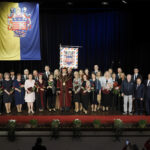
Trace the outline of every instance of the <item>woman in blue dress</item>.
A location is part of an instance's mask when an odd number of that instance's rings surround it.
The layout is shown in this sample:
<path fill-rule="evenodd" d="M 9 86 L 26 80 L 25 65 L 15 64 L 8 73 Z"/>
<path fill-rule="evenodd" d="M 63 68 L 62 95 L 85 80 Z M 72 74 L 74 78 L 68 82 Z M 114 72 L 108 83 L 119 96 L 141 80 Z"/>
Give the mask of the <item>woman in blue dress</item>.
<path fill-rule="evenodd" d="M 18 113 L 19 112 L 22 112 L 22 104 L 24 104 L 24 85 L 22 81 L 21 80 L 21 74 L 17 74 L 17 78 L 15 81 L 14 79 L 13 86 L 15 89 L 14 96 L 15 100 L 15 104 L 17 108 Z"/>
<path fill-rule="evenodd" d="M 12 80 L 10 80 L 10 76 L 9 73 L 6 72 L 4 75 L 4 79 L 2 83 L 3 91 L 4 91 L 3 94 L 3 103 L 5 104 L 6 112 L 7 114 L 11 113 L 11 109 L 12 95 L 14 91 L 12 85 Z"/>

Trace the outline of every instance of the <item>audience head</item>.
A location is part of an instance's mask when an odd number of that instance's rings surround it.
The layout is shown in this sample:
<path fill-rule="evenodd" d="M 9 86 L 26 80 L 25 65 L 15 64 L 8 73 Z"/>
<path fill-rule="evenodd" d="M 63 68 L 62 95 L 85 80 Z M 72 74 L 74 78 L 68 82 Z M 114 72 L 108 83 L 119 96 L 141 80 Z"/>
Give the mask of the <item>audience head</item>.
<path fill-rule="evenodd" d="M 41 145 L 42 143 L 42 138 L 37 138 L 36 143 L 36 145 Z"/>

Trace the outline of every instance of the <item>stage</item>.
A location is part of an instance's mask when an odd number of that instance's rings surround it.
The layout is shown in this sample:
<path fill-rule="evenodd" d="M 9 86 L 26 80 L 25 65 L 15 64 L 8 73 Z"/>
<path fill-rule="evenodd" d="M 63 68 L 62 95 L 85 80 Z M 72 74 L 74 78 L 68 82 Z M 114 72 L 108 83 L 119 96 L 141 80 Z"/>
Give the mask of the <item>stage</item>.
<path fill-rule="evenodd" d="M 55 119 L 59 119 L 61 123 L 70 123 L 75 119 L 79 119 L 83 122 L 81 123 L 90 123 L 94 121 L 95 120 L 100 120 L 102 124 L 103 123 L 113 123 L 114 119 L 120 119 L 125 123 L 136 123 L 140 120 L 146 120 L 148 124 L 149 122 L 150 124 L 150 116 L 142 115 L 133 115 L 131 116 L 127 115 L 123 115 L 119 112 L 115 111 L 104 112 L 100 111 L 96 112 L 88 112 L 88 114 L 87 115 L 83 115 L 85 114 L 81 112 L 77 113 L 72 112 L 74 111 L 66 112 L 62 112 L 58 111 L 54 112 L 49 112 L 46 110 L 43 112 L 37 112 L 33 115 L 28 115 L 26 110 L 21 113 L 17 113 L 16 111 L 13 111 L 13 113 L 8 115 L 6 114 L 2 114 L 4 115 L 0 116 L 0 124 L 5 124 L 9 121 L 7 120 L 16 120 L 17 123 L 29 123 L 30 120 L 34 119 L 38 121 L 38 124 L 45 124 L 49 123 L 53 120 Z"/>

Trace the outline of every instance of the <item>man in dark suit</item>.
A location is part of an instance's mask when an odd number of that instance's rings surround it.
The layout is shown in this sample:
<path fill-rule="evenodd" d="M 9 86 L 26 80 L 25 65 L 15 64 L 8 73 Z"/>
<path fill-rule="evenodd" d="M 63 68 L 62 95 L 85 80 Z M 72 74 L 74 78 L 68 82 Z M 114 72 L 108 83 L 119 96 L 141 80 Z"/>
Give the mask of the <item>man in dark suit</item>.
<path fill-rule="evenodd" d="M 150 72 L 148 75 L 148 78 L 145 82 L 145 97 L 146 111 L 147 115 L 150 115 Z"/>
<path fill-rule="evenodd" d="M 132 76 L 132 81 L 136 83 L 136 79 L 139 78 L 143 79 L 142 78 L 142 77 L 139 73 L 139 69 L 138 68 L 134 68 L 134 74 Z"/>
<path fill-rule="evenodd" d="M 37 83 L 38 79 L 38 71 L 37 70 L 33 70 L 33 78 Z"/>
<path fill-rule="evenodd" d="M 122 72 L 122 68 L 120 67 L 118 67 L 117 70 L 116 77 L 116 81 L 118 81 L 121 77 Z"/>
<path fill-rule="evenodd" d="M 21 79 L 24 84 L 25 82 L 28 78 L 29 74 L 29 70 L 27 69 L 25 69 L 24 72 L 24 74 L 23 74 Z"/>
<path fill-rule="evenodd" d="M 144 98 L 144 84 L 142 84 L 142 82 L 141 78 L 137 78 L 136 81 L 136 83 L 134 89 L 134 95 L 133 99 L 135 100 L 135 114 L 138 115 L 138 114 L 142 115 L 143 113 L 143 108 L 144 102 L 143 104 Z"/>
<path fill-rule="evenodd" d="M 43 79 L 47 82 L 48 78 L 50 74 L 50 68 L 47 64 L 45 67 L 45 71 L 43 75 Z"/>

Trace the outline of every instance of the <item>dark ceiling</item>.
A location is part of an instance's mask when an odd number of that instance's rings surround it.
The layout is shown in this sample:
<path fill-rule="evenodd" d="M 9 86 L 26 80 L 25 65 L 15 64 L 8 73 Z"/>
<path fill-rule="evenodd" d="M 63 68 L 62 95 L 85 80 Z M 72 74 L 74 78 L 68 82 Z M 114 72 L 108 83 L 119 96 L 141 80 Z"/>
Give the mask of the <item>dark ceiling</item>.
<path fill-rule="evenodd" d="M 40 9 L 57 9 L 64 8 L 62 9 L 69 8 L 108 8 L 114 8 L 112 7 L 119 8 L 144 8 L 142 7 L 150 8 L 150 0 L 1 0 L 1 1 L 18 2 L 39 2 L 40 6 Z"/>

